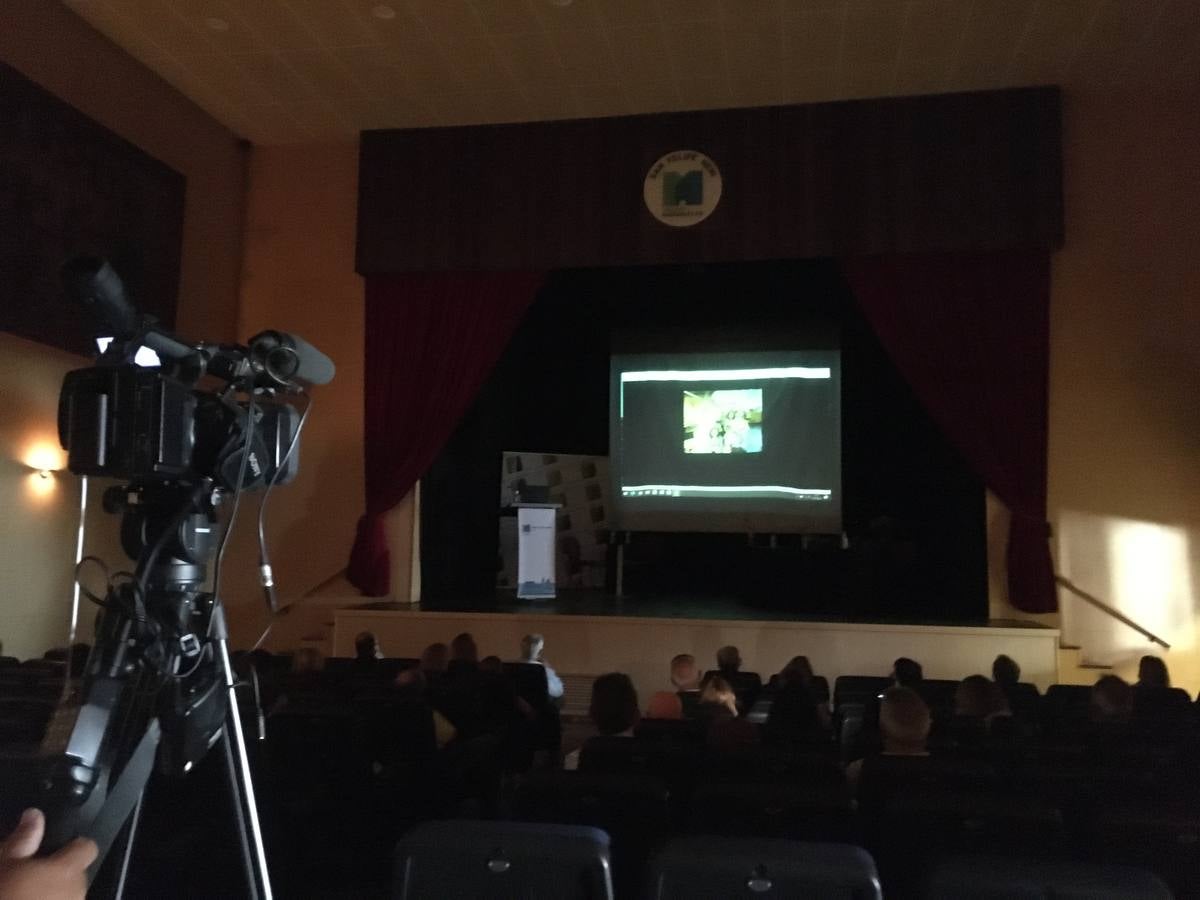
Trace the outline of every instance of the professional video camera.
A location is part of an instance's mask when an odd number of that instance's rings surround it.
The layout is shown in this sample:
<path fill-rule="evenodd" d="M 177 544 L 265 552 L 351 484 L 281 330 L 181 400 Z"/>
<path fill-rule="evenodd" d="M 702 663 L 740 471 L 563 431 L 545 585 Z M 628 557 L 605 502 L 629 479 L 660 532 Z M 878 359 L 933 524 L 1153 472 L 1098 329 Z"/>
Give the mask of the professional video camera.
<path fill-rule="evenodd" d="M 124 828 L 125 856 L 115 883 L 121 894 L 143 788 L 156 759 L 161 772 L 187 773 L 214 743 L 222 740 L 241 817 L 239 832 L 252 896 L 271 896 L 218 590 L 221 561 L 243 491 L 285 484 L 298 472 L 298 442 L 312 402 L 307 401 L 302 415 L 285 399 L 332 379 L 335 367 L 327 357 L 297 337 L 276 331 L 261 332 L 245 345 L 188 344 L 135 311 L 126 298 L 120 278 L 104 260 L 80 256 L 62 268 L 67 293 L 91 308 L 110 340 L 94 367 L 68 372 L 60 395 L 58 426 L 71 473 L 121 479 L 103 495 L 105 510 L 122 515 L 121 542 L 136 568 L 110 576 L 103 594 L 87 592 L 100 606 L 93 649 L 84 672 L 80 712 L 62 757 L 56 760 L 44 783 L 53 845 L 82 833 L 98 841 L 103 857 Z M 270 609 L 275 609 L 274 583 L 260 523 L 260 574 Z M 143 347 L 156 352 L 160 365 L 148 369 L 134 363 Z M 219 509 L 230 496 L 233 507 L 223 530 Z M 216 558 L 211 586 L 206 564 Z"/>

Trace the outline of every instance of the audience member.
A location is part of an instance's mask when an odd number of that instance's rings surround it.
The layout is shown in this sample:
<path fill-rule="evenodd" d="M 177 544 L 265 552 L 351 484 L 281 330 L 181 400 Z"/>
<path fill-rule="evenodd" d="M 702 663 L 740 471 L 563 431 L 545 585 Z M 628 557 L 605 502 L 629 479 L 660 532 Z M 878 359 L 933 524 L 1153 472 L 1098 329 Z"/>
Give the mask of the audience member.
<path fill-rule="evenodd" d="M 732 718 L 736 718 L 738 714 L 737 699 L 732 686 L 722 675 L 713 675 L 707 679 L 701 692 L 699 702 L 696 709 L 696 717 L 708 721 Z"/>
<path fill-rule="evenodd" d="M 447 645 L 439 641 L 426 647 L 422 652 L 419 664 L 420 669 L 427 679 L 441 675 L 446 671 L 449 657 L 449 649 Z"/>
<path fill-rule="evenodd" d="M 989 724 L 995 717 L 1011 715 L 1011 710 L 1006 696 L 1000 686 L 982 675 L 971 675 L 962 681 L 956 689 L 954 699 L 954 715 L 976 719 Z"/>
<path fill-rule="evenodd" d="M 640 718 L 636 689 L 628 675 L 621 673 L 609 673 L 598 677 L 593 681 L 589 711 L 589 716 L 601 736 L 633 737 L 633 730 Z M 580 750 L 576 749 L 567 755 L 564 761 L 564 769 L 573 770 L 578 768 Z"/>
<path fill-rule="evenodd" d="M 476 670 L 478 666 L 478 648 L 471 634 L 465 632 L 455 636 L 450 645 L 450 657 L 447 667 L 447 672 L 452 672 L 455 668 Z"/>
<path fill-rule="evenodd" d="M 1143 655 L 1139 662 L 1137 687 L 1156 688 L 1167 688 L 1171 686 L 1167 667 L 1161 658 L 1150 655 Z"/>
<path fill-rule="evenodd" d="M 930 710 L 922 698 L 914 690 L 904 687 L 893 687 L 885 691 L 879 707 L 879 722 L 884 756 L 928 756 L 926 745 L 932 721 Z"/>
<path fill-rule="evenodd" d="M 1132 687 L 1118 676 L 1109 674 L 1099 678 L 1091 690 L 1089 711 L 1091 722 L 1100 725 L 1124 725 L 1129 722 L 1133 712 L 1134 696 Z"/>
<path fill-rule="evenodd" d="M 560 700 L 563 696 L 564 690 L 563 683 L 553 668 L 545 661 L 543 654 L 545 641 L 542 635 L 534 633 L 525 635 L 521 641 L 521 662 L 541 665 L 545 670 L 548 694 L 551 700 Z"/>
<path fill-rule="evenodd" d="M 919 663 L 909 658 L 902 657 L 895 660 L 891 677 L 897 687 L 915 687 L 923 681 L 923 670 Z"/>
<path fill-rule="evenodd" d="M 358 634 L 355 639 L 355 655 L 357 660 L 361 662 L 373 662 L 384 657 L 376 637 L 372 632 L 364 631 Z"/>
<path fill-rule="evenodd" d="M 763 731 L 764 739 L 771 743 L 792 743 L 812 740 L 825 736 L 830 726 L 829 708 L 814 698 L 812 688 L 813 670 L 806 656 L 796 656 L 788 663 L 775 679 L 776 690 Z"/>
<path fill-rule="evenodd" d="M 653 694 L 646 710 L 646 717 L 654 719 L 683 719 L 683 714 L 682 702 L 677 694 L 663 691 Z"/>
<path fill-rule="evenodd" d="M 491 675 L 503 676 L 503 664 L 501 658 L 495 655 L 490 655 L 483 658 L 479 663 L 479 667 L 480 671 Z"/>
<path fill-rule="evenodd" d="M 730 645 L 721 648 L 717 654 L 718 673 L 730 686 L 737 696 L 739 709 L 743 712 L 748 711 L 755 701 L 762 688 L 761 677 L 756 673 L 741 671 L 742 661 L 738 647 Z"/>
<path fill-rule="evenodd" d="M 1021 671 L 1019 665 L 1010 657 L 1004 654 L 1000 654 L 995 659 L 992 666 L 993 681 L 1005 688 L 1011 687 L 1019 682 Z"/>
<path fill-rule="evenodd" d="M 683 716 L 689 718 L 693 717 L 700 698 L 700 673 L 693 655 L 684 653 L 676 655 L 671 661 L 670 676 L 680 701 Z"/>

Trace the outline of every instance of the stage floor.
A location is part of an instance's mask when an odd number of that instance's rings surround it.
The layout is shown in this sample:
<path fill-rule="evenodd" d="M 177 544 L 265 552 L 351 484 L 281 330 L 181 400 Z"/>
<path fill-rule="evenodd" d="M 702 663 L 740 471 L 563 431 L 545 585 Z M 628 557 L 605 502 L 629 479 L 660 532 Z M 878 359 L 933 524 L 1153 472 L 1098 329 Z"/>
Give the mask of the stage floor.
<path fill-rule="evenodd" d="M 619 598 L 601 591 L 581 589 L 560 590 L 557 598 L 542 600 L 518 599 L 513 591 L 500 591 L 493 599 L 481 601 L 440 602 L 435 604 L 404 604 L 384 602 L 362 603 L 352 609 L 435 612 L 440 613 L 500 613 L 524 616 L 575 616 L 759 622 L 830 623 L 954 627 L 1026 628 L 1039 629 L 1047 627 L 1038 623 L 1011 619 L 960 619 L 869 616 L 824 615 L 750 604 L 739 598 L 712 596 L 644 596 Z"/>

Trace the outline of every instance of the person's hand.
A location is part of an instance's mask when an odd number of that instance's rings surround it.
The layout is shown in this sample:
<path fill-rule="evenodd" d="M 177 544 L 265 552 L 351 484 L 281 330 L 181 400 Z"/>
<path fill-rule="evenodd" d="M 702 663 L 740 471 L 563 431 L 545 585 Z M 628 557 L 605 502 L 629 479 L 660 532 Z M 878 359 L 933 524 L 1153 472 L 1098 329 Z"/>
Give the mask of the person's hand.
<path fill-rule="evenodd" d="M 27 809 L 15 829 L 0 845 L 0 900 L 83 900 L 87 890 L 86 869 L 95 860 L 98 851 L 95 842 L 82 838 L 77 838 L 50 856 L 39 858 L 33 857 L 42 842 L 45 829 L 45 818 L 41 810 Z"/>

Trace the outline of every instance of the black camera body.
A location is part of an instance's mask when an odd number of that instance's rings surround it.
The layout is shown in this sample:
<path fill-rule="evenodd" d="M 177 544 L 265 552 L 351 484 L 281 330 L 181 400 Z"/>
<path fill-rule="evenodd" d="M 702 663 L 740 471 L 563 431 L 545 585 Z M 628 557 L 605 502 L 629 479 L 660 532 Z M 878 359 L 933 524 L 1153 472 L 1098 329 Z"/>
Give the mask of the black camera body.
<path fill-rule="evenodd" d="M 299 415 L 293 406 L 264 398 L 253 405 L 255 420 L 250 445 L 246 446 L 245 435 L 251 410 L 248 405 L 208 392 L 199 392 L 161 370 L 120 363 L 76 370 L 66 374 L 59 400 L 58 423 L 60 442 L 68 452 L 68 469 L 75 474 L 107 477 L 129 481 L 186 480 L 207 475 L 220 487 L 235 488 L 239 471 L 244 473 L 242 489 L 253 489 L 269 483 L 286 484 L 294 478 L 299 466 L 297 447 L 283 459 L 296 433 Z M 244 469 L 241 456 L 248 452 Z"/>

